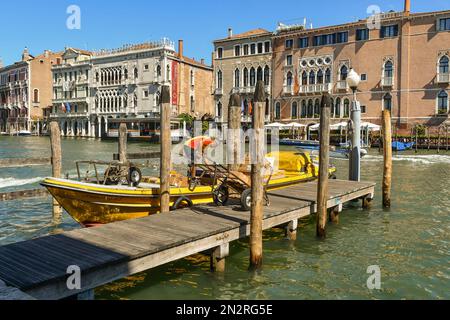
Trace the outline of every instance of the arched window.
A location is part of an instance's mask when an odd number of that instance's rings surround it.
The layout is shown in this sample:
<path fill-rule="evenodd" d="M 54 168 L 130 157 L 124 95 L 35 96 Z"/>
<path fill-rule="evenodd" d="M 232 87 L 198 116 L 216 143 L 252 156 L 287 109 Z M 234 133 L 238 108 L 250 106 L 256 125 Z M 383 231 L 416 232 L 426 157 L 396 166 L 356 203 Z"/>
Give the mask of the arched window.
<path fill-rule="evenodd" d="M 134 78 L 137 79 L 138 79 L 138 70 L 136 67 L 134 70 Z"/>
<path fill-rule="evenodd" d="M 124 69 L 124 75 L 125 79 L 128 79 L 128 69 Z"/>
<path fill-rule="evenodd" d="M 265 86 L 269 86 L 270 84 L 270 68 L 267 66 L 265 66 L 264 71 L 264 84 Z"/>
<path fill-rule="evenodd" d="M 243 113 L 244 115 L 248 115 L 249 113 L 249 107 L 247 99 L 245 99 L 243 103 L 244 108 Z"/>
<path fill-rule="evenodd" d="M 325 83 L 327 84 L 331 83 L 331 70 L 328 68 L 327 67 L 325 74 Z"/>
<path fill-rule="evenodd" d="M 346 65 L 343 65 L 340 70 L 340 80 L 345 81 L 343 80 L 347 80 L 348 73 L 348 69 Z"/>
<path fill-rule="evenodd" d="M 257 72 L 257 81 L 263 81 L 263 69 L 260 67 L 258 67 Z"/>
<path fill-rule="evenodd" d="M 340 118 L 341 116 L 341 100 L 340 98 L 336 98 L 335 104 L 334 107 L 334 115 L 336 118 Z"/>
<path fill-rule="evenodd" d="M 243 76 L 244 80 L 244 87 L 247 87 L 249 83 L 249 75 L 248 70 L 249 69 L 245 68 L 244 69 L 243 73 L 244 72 Z"/>
<path fill-rule="evenodd" d="M 162 73 L 161 67 L 162 66 L 158 65 L 156 70 L 157 76 L 159 79 L 161 77 Z"/>
<path fill-rule="evenodd" d="M 218 89 L 222 89 L 223 81 L 223 75 L 221 70 L 219 70 L 217 74 L 217 87 Z"/>
<path fill-rule="evenodd" d="M 446 91 L 444 90 L 443 90 L 438 93 L 437 112 L 439 114 L 443 114 L 448 112 L 448 95 Z"/>
<path fill-rule="evenodd" d="M 317 74 L 317 83 L 319 84 L 323 84 L 324 77 L 323 75 L 323 71 L 321 70 L 319 70 Z"/>
<path fill-rule="evenodd" d="M 306 71 L 303 71 L 302 76 L 302 85 L 305 86 L 308 84 L 308 75 Z"/>
<path fill-rule="evenodd" d="M 350 101 L 347 99 L 345 99 L 344 102 L 344 118 L 348 118 L 350 115 Z"/>
<path fill-rule="evenodd" d="M 308 112 L 307 114 L 308 118 L 313 118 L 314 114 L 313 100 L 311 99 L 309 100 L 308 101 L 307 112 Z"/>
<path fill-rule="evenodd" d="M 195 110 L 195 101 L 193 96 L 191 96 L 190 99 L 191 112 L 194 112 Z"/>
<path fill-rule="evenodd" d="M 171 80 L 171 72 L 170 65 L 167 65 L 166 80 L 169 81 Z"/>
<path fill-rule="evenodd" d="M 195 71 L 191 70 L 190 75 L 190 80 L 191 86 L 194 86 L 195 84 L 195 77 L 194 72 Z"/>
<path fill-rule="evenodd" d="M 387 78 L 392 78 L 393 76 L 393 64 L 390 60 L 386 62 L 384 66 L 384 77 Z"/>
<path fill-rule="evenodd" d="M 265 102 L 265 115 L 268 116 L 270 115 L 270 102 L 268 98 L 267 98 Z"/>
<path fill-rule="evenodd" d="M 277 102 L 275 106 L 275 117 L 276 119 L 280 119 L 281 117 L 281 106 L 280 102 Z"/>
<path fill-rule="evenodd" d="M 387 93 L 383 98 L 383 108 L 388 110 L 392 111 L 392 98 L 391 94 Z"/>
<path fill-rule="evenodd" d="M 449 60 L 448 56 L 443 56 L 439 61 L 439 73 L 442 74 L 448 74 L 449 72 Z"/>
<path fill-rule="evenodd" d="M 39 103 L 39 91 L 38 89 L 34 89 L 33 94 L 33 102 L 35 103 Z"/>
<path fill-rule="evenodd" d="M 293 119 L 297 119 L 298 115 L 297 109 L 298 111 L 298 106 L 297 102 L 293 101 L 295 102 L 292 102 L 291 109 L 291 118 Z"/>
<path fill-rule="evenodd" d="M 287 73 L 286 80 L 286 85 L 288 86 L 292 86 L 293 83 L 292 74 L 290 71 Z"/>
<path fill-rule="evenodd" d="M 314 71 L 310 71 L 309 78 L 309 84 L 312 85 L 316 83 L 316 75 Z"/>
<path fill-rule="evenodd" d="M 314 109 L 314 116 L 315 118 L 319 118 L 320 116 L 320 103 L 319 99 L 317 99 L 315 100 Z"/>
<path fill-rule="evenodd" d="M 250 86 L 252 86 L 252 87 L 256 85 L 256 73 L 254 68 L 252 67 L 250 70 Z"/>
<path fill-rule="evenodd" d="M 234 73 L 234 87 L 239 88 L 240 86 L 240 70 L 238 69 L 236 69 Z"/>
<path fill-rule="evenodd" d="M 223 117 L 222 116 L 222 103 L 219 101 L 217 105 L 217 111 L 216 113 L 219 118 Z"/>
<path fill-rule="evenodd" d="M 96 81 L 97 82 L 99 82 L 100 78 L 99 74 L 100 73 L 96 72 L 96 77 L 95 75 Z"/>
<path fill-rule="evenodd" d="M 301 118 L 306 118 L 307 116 L 307 109 L 306 100 L 303 100 L 301 104 Z"/>

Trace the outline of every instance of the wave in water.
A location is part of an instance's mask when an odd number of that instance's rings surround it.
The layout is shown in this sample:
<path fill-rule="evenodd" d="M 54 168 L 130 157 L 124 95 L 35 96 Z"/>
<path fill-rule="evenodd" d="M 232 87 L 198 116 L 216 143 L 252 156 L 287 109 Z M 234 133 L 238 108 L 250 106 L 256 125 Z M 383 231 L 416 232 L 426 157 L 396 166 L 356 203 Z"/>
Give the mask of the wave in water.
<path fill-rule="evenodd" d="M 41 177 L 39 177 L 28 179 L 18 179 L 10 177 L 11 178 L 0 178 L 0 189 L 4 188 L 27 185 L 36 183 L 41 181 L 45 179 Z"/>
<path fill-rule="evenodd" d="M 450 164 L 450 156 L 442 155 L 394 155 L 392 159 L 395 161 L 405 161 L 414 163 L 427 165 L 434 164 L 441 164 L 443 163 Z M 362 161 L 373 162 L 378 162 L 383 161 L 383 156 L 375 155 L 368 155 L 361 159 Z"/>

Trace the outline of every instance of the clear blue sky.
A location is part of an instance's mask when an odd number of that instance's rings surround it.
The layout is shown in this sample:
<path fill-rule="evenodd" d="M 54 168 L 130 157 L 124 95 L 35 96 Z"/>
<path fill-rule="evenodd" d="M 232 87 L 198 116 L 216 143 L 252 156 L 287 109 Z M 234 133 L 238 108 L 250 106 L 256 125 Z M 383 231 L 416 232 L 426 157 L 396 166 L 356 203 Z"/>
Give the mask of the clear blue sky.
<path fill-rule="evenodd" d="M 232 27 L 235 34 L 259 27 L 274 31 L 278 22 L 293 23 L 302 23 L 304 16 L 316 27 L 343 23 L 367 17 L 366 11 L 369 5 L 377 4 L 383 11 L 402 10 L 404 0 L 324 0 L 318 1 L 306 0 L 238 0 L 222 1 L 194 0 L 190 1 L 172 0 L 163 1 L 159 0 L 42 0 L 38 2 L 33 0 L 11 1 L 1 1 L 0 7 L 2 12 L 0 23 L 0 55 L 5 65 L 19 60 L 24 47 L 29 46 L 31 54 L 39 54 L 45 49 L 56 51 L 68 46 L 91 50 L 95 49 L 120 47 L 123 43 L 135 43 L 167 37 L 174 41 L 185 39 L 185 55 L 196 59 L 205 58 L 210 61 L 212 49 L 212 41 L 226 36 L 228 26 Z M 450 9 L 450 0 L 412 0 L 412 12 L 434 11 Z M 66 10 L 71 3 L 81 7 L 81 30 L 67 30 L 66 23 L 68 16 Z"/>

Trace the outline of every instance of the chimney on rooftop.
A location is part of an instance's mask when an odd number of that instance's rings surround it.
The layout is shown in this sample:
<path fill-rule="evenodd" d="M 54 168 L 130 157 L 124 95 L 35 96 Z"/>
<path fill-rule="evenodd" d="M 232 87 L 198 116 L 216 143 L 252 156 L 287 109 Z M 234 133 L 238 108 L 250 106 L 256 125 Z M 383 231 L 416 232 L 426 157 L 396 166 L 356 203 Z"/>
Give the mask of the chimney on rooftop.
<path fill-rule="evenodd" d="M 202 63 L 200 64 L 205 64 L 205 59 L 202 58 L 200 62 Z"/>
<path fill-rule="evenodd" d="M 23 51 L 22 57 L 22 61 L 28 61 L 30 57 L 28 48 L 26 46 Z"/>
<path fill-rule="evenodd" d="M 411 4 L 410 0 L 405 0 L 405 2 L 404 13 L 407 15 L 411 14 L 410 13 L 411 8 Z"/>
<path fill-rule="evenodd" d="M 231 38 L 233 35 L 233 29 L 232 28 L 228 28 L 228 38 Z"/>
<path fill-rule="evenodd" d="M 178 43 L 178 53 L 181 59 L 182 57 L 183 59 L 183 53 L 184 55 L 183 50 L 184 44 L 183 40 L 179 40 Z"/>

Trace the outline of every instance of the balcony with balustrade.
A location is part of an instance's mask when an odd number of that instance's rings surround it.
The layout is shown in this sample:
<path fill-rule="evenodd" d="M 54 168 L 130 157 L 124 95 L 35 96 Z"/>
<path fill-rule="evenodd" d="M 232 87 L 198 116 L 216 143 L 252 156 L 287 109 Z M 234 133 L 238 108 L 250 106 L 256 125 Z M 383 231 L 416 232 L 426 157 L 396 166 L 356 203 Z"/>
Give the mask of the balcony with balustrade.
<path fill-rule="evenodd" d="M 381 83 L 382 87 L 388 88 L 392 88 L 394 84 L 394 78 L 392 77 L 382 77 Z"/>
<path fill-rule="evenodd" d="M 337 82 L 336 89 L 336 90 L 341 91 L 348 91 L 349 89 L 349 88 L 348 84 L 346 80 L 340 80 Z"/>
<path fill-rule="evenodd" d="M 283 87 L 283 93 L 287 95 L 293 95 L 294 91 L 293 85 L 287 85 Z"/>
<path fill-rule="evenodd" d="M 437 83 L 440 84 L 448 84 L 450 81 L 450 73 L 438 73 L 437 78 Z"/>

